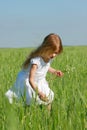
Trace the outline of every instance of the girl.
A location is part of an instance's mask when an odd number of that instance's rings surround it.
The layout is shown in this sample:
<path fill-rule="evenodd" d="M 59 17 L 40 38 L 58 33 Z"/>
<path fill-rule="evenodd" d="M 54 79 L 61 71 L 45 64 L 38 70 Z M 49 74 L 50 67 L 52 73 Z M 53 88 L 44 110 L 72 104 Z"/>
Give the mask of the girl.
<path fill-rule="evenodd" d="M 54 68 L 50 67 L 50 64 L 53 58 L 62 52 L 63 49 L 61 40 L 59 36 L 55 34 L 50 34 L 44 38 L 43 42 L 35 51 L 31 52 L 31 53 L 28 57 L 23 64 L 22 69 L 18 74 L 17 77 L 16 81 L 13 87 L 6 92 L 5 94 L 11 104 L 13 101 L 13 97 L 16 97 L 14 98 L 19 99 L 24 96 L 24 89 L 26 92 L 26 104 L 29 105 L 32 103 L 32 99 L 36 99 L 35 100 L 37 104 L 41 104 L 48 105 L 52 103 L 54 97 L 54 93 L 53 92 L 49 87 L 48 82 L 46 80 L 46 76 L 47 72 L 49 72 L 56 75 L 57 76 L 63 76 L 63 73 L 60 71 L 55 70 Z"/>

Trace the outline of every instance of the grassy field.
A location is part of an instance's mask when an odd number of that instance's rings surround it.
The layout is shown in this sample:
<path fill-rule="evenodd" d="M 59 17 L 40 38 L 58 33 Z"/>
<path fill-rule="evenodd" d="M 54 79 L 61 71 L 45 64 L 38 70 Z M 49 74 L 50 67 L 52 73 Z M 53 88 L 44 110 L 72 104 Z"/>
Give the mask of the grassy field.
<path fill-rule="evenodd" d="M 54 68 L 62 70 L 64 73 L 64 77 L 60 78 L 54 76 L 50 74 L 47 75 L 47 80 L 49 81 L 50 87 L 54 92 L 55 93 L 55 97 L 52 106 L 52 110 L 50 114 L 49 114 L 47 109 L 43 105 L 42 107 L 32 104 L 31 107 L 26 106 L 21 102 L 19 103 L 9 104 L 8 101 L 4 95 L 5 93 L 15 81 L 17 73 L 21 70 L 21 65 L 28 54 L 32 49 L 31 48 L 13 49 L 0 49 L 0 130 L 87 130 L 87 46 L 81 46 L 77 47 L 73 46 L 74 47 L 64 47 L 64 50 L 62 54 L 55 58 L 52 64 Z"/>

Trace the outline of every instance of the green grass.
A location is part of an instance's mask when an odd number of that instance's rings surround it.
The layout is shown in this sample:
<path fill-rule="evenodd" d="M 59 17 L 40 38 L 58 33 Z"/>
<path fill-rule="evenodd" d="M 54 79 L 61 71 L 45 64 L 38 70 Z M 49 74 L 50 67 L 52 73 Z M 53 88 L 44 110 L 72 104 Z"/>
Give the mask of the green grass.
<path fill-rule="evenodd" d="M 24 60 L 28 54 L 32 49 L 31 48 L 13 49 L 0 49 L 0 130 L 86 130 L 87 128 L 87 46 L 76 46 L 78 47 L 72 46 L 74 47 L 64 47 L 64 50 L 62 54 L 55 58 L 53 62 L 52 63 L 52 67 L 62 70 L 64 73 L 64 77 L 60 78 L 54 76 L 50 74 L 47 74 L 47 79 L 50 85 L 50 88 L 54 91 L 55 95 L 55 97 L 52 106 L 52 110 L 50 114 L 49 115 L 48 111 L 45 106 L 39 107 L 41 106 L 38 106 L 33 103 L 30 107 L 26 106 L 24 106 L 22 102 L 19 103 L 9 104 L 8 101 L 4 95 L 7 90 L 11 87 L 15 80 L 18 72 L 21 68 L 21 66 Z"/>

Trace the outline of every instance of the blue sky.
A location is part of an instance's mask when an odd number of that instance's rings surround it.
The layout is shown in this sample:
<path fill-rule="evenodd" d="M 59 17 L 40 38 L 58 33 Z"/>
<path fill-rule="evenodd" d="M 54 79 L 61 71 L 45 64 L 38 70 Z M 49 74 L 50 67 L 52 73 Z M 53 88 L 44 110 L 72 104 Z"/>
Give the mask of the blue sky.
<path fill-rule="evenodd" d="M 62 39 L 63 45 L 87 45 L 87 0 L 1 0 L 3 1 L 0 0 L 0 47 L 28 47 L 37 46 L 41 44 L 43 40 L 44 37 L 50 33 L 56 33 L 60 35 L 61 39 Z"/>

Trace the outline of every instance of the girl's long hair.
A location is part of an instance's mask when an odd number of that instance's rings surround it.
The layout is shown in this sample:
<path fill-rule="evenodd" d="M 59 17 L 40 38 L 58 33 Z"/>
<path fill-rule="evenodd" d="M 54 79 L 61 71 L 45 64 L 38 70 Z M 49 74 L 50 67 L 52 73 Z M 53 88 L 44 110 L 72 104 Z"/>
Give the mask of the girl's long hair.
<path fill-rule="evenodd" d="M 45 62 L 48 62 L 49 60 L 48 56 L 57 50 L 58 50 L 58 54 L 60 54 L 62 51 L 63 50 L 61 38 L 56 34 L 52 33 L 50 34 L 44 38 L 43 42 L 42 43 L 36 50 L 32 51 L 24 62 L 22 66 L 25 70 L 28 66 L 30 62 L 31 58 L 40 57 L 42 57 Z"/>

